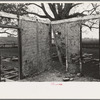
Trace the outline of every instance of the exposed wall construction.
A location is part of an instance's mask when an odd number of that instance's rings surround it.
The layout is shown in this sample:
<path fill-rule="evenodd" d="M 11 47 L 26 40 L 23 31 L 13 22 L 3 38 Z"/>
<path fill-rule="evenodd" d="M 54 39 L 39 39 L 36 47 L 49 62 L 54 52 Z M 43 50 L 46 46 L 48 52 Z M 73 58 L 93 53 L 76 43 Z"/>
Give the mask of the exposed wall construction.
<path fill-rule="evenodd" d="M 51 63 L 50 52 L 50 37 L 49 33 L 50 31 L 50 24 L 41 23 L 36 21 L 31 21 L 21 20 L 20 23 L 21 32 L 22 36 L 22 71 L 24 76 L 30 75 L 36 73 L 38 73 L 50 68 Z M 72 72 L 70 73 L 75 73 L 79 71 L 79 63 L 76 63 L 73 59 L 78 56 L 79 56 L 80 48 L 80 26 L 79 22 L 73 22 L 69 23 L 65 22 L 64 23 L 56 24 L 51 25 L 52 27 L 53 32 L 58 33 L 60 33 L 60 41 L 59 39 L 57 40 L 58 44 L 62 51 L 61 53 L 64 54 L 66 53 L 66 67 L 67 71 Z"/>
<path fill-rule="evenodd" d="M 78 22 L 73 22 L 69 23 L 66 22 L 58 24 L 54 24 L 53 23 L 52 28 L 55 33 L 60 32 L 61 32 L 61 39 L 59 41 L 61 42 L 58 42 L 59 46 L 59 48 L 60 46 L 62 50 L 63 47 L 65 43 L 65 49 L 66 51 L 63 50 L 64 54 L 66 53 L 66 70 L 70 72 L 71 73 L 75 73 L 79 71 L 79 61 L 77 64 L 75 60 L 74 60 L 75 58 L 80 56 L 80 23 Z"/>
<path fill-rule="evenodd" d="M 22 72 L 24 76 L 26 76 L 31 74 L 38 73 L 45 70 L 46 69 L 50 68 L 50 57 L 49 50 L 50 52 L 49 48 L 50 50 L 49 41 L 49 25 L 42 23 L 40 23 L 36 21 L 35 22 L 33 21 L 29 21 L 21 20 L 20 23 L 21 32 L 22 36 Z"/>

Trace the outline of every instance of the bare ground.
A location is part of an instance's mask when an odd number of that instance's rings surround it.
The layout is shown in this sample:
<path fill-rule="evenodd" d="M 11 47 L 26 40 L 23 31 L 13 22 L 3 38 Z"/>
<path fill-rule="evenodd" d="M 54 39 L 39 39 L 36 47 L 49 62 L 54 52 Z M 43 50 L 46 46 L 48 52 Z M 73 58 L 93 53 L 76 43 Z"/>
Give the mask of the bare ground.
<path fill-rule="evenodd" d="M 27 78 L 20 81 L 25 82 L 25 81 L 38 82 L 76 82 L 74 81 L 79 82 L 90 82 L 91 81 L 96 82 L 100 82 L 100 79 L 96 79 L 92 77 L 88 77 L 86 76 L 80 77 L 76 76 L 72 77 L 74 79 L 71 81 L 63 81 L 63 79 L 66 75 L 67 78 L 66 74 L 63 74 L 59 72 L 56 70 L 50 70 L 52 71 L 47 71 L 43 73 L 33 77 L 29 78 Z"/>
<path fill-rule="evenodd" d="M 28 77 L 25 79 L 21 80 L 21 82 L 27 82 L 25 81 L 35 82 L 100 82 L 100 79 L 87 75 L 87 74 L 83 76 L 78 76 L 75 74 L 70 74 L 65 71 L 65 68 L 61 68 L 60 64 L 57 62 L 53 62 L 53 68 L 51 68 L 51 69 L 40 74 L 35 76 L 29 77 Z M 72 78 L 72 80 L 64 81 L 63 80 L 63 78 Z"/>
<path fill-rule="evenodd" d="M 20 81 L 24 82 L 28 82 L 26 81 L 35 82 L 53 82 L 51 81 L 56 82 L 69 82 L 71 81 L 63 81 L 64 76 L 65 77 L 69 77 L 68 73 L 66 71 L 65 73 L 65 68 L 61 68 L 60 63 L 59 65 L 59 61 L 58 63 L 56 58 L 53 60 L 56 62 L 53 62 L 52 67 L 53 65 L 52 69 L 51 69 L 40 74 L 35 76 L 29 77 L 27 77 L 27 78 Z M 95 62 L 93 65 L 93 62 L 91 63 L 92 62 L 88 63 L 86 66 L 85 65 L 83 70 L 85 75 L 81 77 L 75 76 L 77 75 L 72 75 L 73 80 L 71 82 L 75 82 L 76 81 L 81 82 L 79 81 L 84 82 L 89 82 L 91 81 L 96 82 L 100 82 L 100 79 L 99 79 L 95 77 L 92 76 L 98 76 L 98 66 L 95 66 Z M 18 55 L 18 51 L 14 51 L 14 54 L 12 54 L 12 51 L 8 50 L 8 53 L 6 50 L 6 53 L 3 49 L 2 52 L 2 54 L 5 54 L 1 56 L 6 56 L 8 57 L 14 55 Z M 98 58 L 98 53 L 97 49 L 93 50 L 95 49 L 89 49 L 85 50 L 85 52 L 89 53 L 88 52 L 94 55 L 94 58 Z M 18 65 L 14 63 L 13 65 L 9 63 L 9 66 L 16 66 L 14 65 L 18 66 Z M 3 63 L 1 64 L 8 65 L 8 63 L 7 63 Z"/>

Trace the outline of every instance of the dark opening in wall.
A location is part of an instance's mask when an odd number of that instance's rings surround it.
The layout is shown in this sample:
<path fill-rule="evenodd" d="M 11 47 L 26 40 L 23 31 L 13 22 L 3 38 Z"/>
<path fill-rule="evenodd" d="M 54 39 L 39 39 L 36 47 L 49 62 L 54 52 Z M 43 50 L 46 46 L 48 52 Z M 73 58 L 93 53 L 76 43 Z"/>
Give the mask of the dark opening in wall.
<path fill-rule="evenodd" d="M 82 67 L 83 71 L 83 73 L 86 77 L 87 76 L 98 78 L 99 74 L 99 20 L 97 19 L 95 20 L 89 20 L 84 23 L 83 22 L 82 29 L 82 52 L 83 62 L 82 60 L 83 64 L 83 69 Z"/>
<path fill-rule="evenodd" d="M 5 28 L 0 28 L 0 54 L 1 60 L 0 58 L 1 62 L 1 79 L 4 79 L 5 81 L 8 80 L 12 80 L 17 81 L 19 78 L 19 58 L 18 43 L 18 33 L 17 29 Z"/>
<path fill-rule="evenodd" d="M 65 43 L 63 43 L 62 33 L 58 31 L 54 33 L 53 29 L 52 32 L 52 58 L 55 63 L 56 61 L 56 65 L 58 62 L 59 64 L 54 67 L 59 67 L 56 69 L 61 69 L 61 68 L 65 70 L 66 69 L 61 66 L 66 66 L 66 47 Z"/>

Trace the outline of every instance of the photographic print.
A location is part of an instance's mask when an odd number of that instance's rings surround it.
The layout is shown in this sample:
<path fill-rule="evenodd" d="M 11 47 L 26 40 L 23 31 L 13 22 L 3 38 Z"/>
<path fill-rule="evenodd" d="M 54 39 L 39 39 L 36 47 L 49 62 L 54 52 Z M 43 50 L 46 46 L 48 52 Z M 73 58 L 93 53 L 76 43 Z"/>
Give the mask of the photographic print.
<path fill-rule="evenodd" d="M 33 3 L 27 2 L 26 3 L 20 2 L 15 3 L 13 2 L 11 3 L 0 3 L 0 81 L 3 82 L 76 82 L 99 82 L 100 80 L 100 3 L 95 3 L 97 2 L 91 3 L 92 2 L 84 3 L 85 2 L 79 3 L 66 3 L 60 2 L 54 3 L 50 2 L 46 3 L 38 2 L 31 2 Z"/>
<path fill-rule="evenodd" d="M 100 99 L 100 57 L 100 2 L 96 2 L 90 1 L 92 2 L 79 1 L 81 2 L 73 1 L 43 1 L 7 1 L 0 1 L 0 91 L 0 99 Z"/>

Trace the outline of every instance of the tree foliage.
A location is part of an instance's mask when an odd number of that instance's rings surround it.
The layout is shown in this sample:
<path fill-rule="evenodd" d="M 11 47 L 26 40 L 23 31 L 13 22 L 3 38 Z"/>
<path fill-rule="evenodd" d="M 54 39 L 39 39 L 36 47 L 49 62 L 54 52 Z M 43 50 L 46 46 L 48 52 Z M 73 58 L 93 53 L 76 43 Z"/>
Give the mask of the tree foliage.
<path fill-rule="evenodd" d="M 25 12 L 26 6 L 28 4 L 21 3 L 15 4 L 17 3 L 0 3 L 0 11 L 1 11 L 14 14 L 20 14 Z"/>

